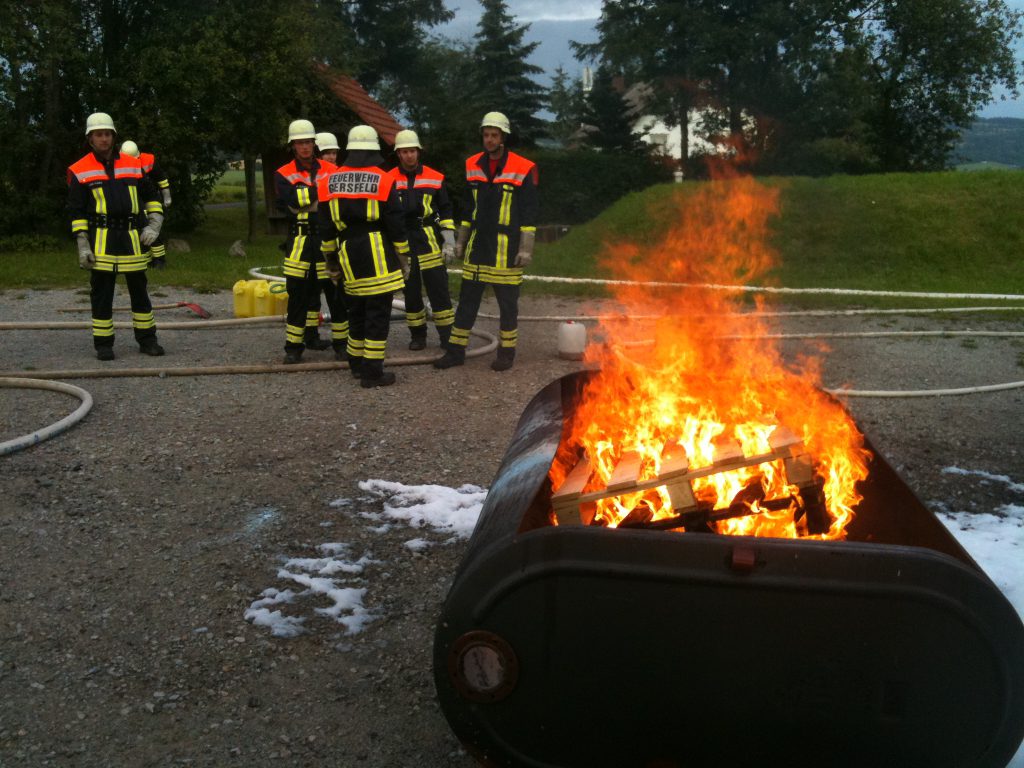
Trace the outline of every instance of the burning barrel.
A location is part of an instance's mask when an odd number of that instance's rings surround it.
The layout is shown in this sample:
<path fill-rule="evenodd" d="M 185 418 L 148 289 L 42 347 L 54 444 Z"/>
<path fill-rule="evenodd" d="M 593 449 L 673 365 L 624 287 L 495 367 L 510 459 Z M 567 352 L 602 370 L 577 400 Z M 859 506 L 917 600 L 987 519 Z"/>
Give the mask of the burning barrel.
<path fill-rule="evenodd" d="M 566 430 L 591 373 L 577 373 L 554 382 L 540 392 L 522 414 L 443 608 L 435 635 L 434 670 L 440 704 L 454 732 L 476 759 L 493 766 L 928 766 L 1005 766 L 1024 735 L 1024 628 L 1012 605 L 872 447 L 865 477 L 857 481 L 859 500 L 840 540 L 816 533 L 823 530 L 820 489 L 805 470 L 799 441 L 783 429 L 761 461 L 784 467 L 793 492 L 786 512 L 802 534 L 791 538 L 721 534 L 729 518 L 780 514 L 781 504 L 755 495 L 712 508 L 701 500 L 697 480 L 717 467 L 687 465 L 678 455 L 666 458 L 655 478 L 624 489 L 616 479 L 579 481 L 589 471 L 573 458 L 554 489 L 551 469 L 565 452 Z M 629 513 L 610 526 L 593 510 L 612 493 L 649 494 L 652 481 L 673 504 L 669 516 Z M 711 463 L 728 472 L 751 458 L 728 449 Z"/>

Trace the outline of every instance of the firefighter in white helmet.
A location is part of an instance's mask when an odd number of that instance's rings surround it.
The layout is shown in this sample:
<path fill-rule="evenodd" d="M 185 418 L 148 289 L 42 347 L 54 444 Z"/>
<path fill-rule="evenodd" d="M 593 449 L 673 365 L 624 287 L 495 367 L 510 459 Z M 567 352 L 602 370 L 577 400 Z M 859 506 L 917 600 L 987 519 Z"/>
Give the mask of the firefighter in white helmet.
<path fill-rule="evenodd" d="M 305 348 L 320 350 L 330 348 L 333 343 L 321 339 L 319 333 L 320 312 L 319 305 L 320 281 L 331 282 L 322 256 L 319 230 L 317 185 L 324 170 L 316 155 L 315 130 L 310 120 L 298 119 L 291 122 L 288 129 L 288 143 L 294 158 L 275 172 L 275 185 L 278 209 L 288 212 L 289 233 L 281 247 L 285 253 L 283 269 L 288 295 L 286 322 L 285 364 L 300 363 Z M 344 309 L 331 305 L 333 300 L 329 298 L 328 305 L 333 320 L 345 317 Z M 347 339 L 333 341 L 335 349 L 343 348 Z M 339 336 L 347 336 L 347 325 L 338 329 Z"/>
<path fill-rule="evenodd" d="M 500 112 L 489 112 L 483 118 L 480 126 L 483 151 L 467 159 L 465 164 L 467 184 L 463 208 L 464 218 L 460 223 L 455 250 L 456 258 L 463 260 L 459 299 L 447 351 L 433 366 L 442 369 L 464 364 L 470 331 L 474 324 L 485 288 L 490 284 L 498 301 L 500 337 L 497 356 L 490 366 L 496 371 L 505 371 L 513 366 L 518 337 L 518 301 L 523 270 L 532 261 L 538 210 L 538 177 L 536 165 L 531 161 L 507 149 L 505 145 L 511 131 L 508 118 Z"/>
<path fill-rule="evenodd" d="M 383 161 L 376 132 L 369 125 L 357 125 L 348 132 L 346 161 L 321 180 L 319 187 L 323 248 L 330 272 L 342 281 L 349 310 L 349 335 L 347 355 L 351 371 L 365 389 L 395 384 L 395 374 L 383 370 L 390 319 L 393 292 L 402 288 L 407 267 L 406 259 L 409 249 L 402 210 L 393 175 L 381 168 Z"/>
<path fill-rule="evenodd" d="M 422 146 L 415 130 L 401 130 L 395 137 L 395 149 L 399 164 L 392 171 L 403 207 L 410 248 L 410 270 L 404 289 L 406 321 L 410 331 L 409 350 L 425 349 L 427 336 L 426 311 L 422 293 L 425 288 L 432 310 L 433 319 L 442 349 L 447 347 L 454 316 L 449 290 L 446 263 L 454 261 L 455 239 L 452 209 L 443 174 L 421 162 Z"/>
<path fill-rule="evenodd" d="M 165 211 L 171 206 L 172 201 L 169 180 L 163 169 L 156 161 L 154 154 L 140 151 L 135 141 L 127 140 L 121 143 L 121 152 L 137 158 L 142 162 L 144 172 L 157 188 L 162 196 L 163 207 Z M 166 264 L 166 247 L 163 232 L 150 246 L 150 266 L 157 269 L 163 269 Z"/>
<path fill-rule="evenodd" d="M 316 134 L 315 140 L 318 154 L 323 164 L 336 165 L 338 152 L 340 149 L 336 136 L 332 133 L 328 132 L 320 132 Z"/>
<path fill-rule="evenodd" d="M 72 233 L 77 241 L 80 267 L 90 270 L 90 276 L 93 342 L 97 358 L 106 361 L 114 359 L 113 301 L 117 274 L 123 274 L 129 291 L 134 335 L 142 353 L 153 356 L 164 355 L 164 350 L 157 341 L 155 322 L 147 289 L 148 248 L 159 236 L 163 220 L 163 209 L 158 191 L 146 175 L 139 159 L 114 148 L 116 129 L 110 114 L 98 112 L 88 115 L 85 132 L 90 151 L 68 168 L 68 208 Z M 140 220 L 146 221 L 140 230 Z"/>

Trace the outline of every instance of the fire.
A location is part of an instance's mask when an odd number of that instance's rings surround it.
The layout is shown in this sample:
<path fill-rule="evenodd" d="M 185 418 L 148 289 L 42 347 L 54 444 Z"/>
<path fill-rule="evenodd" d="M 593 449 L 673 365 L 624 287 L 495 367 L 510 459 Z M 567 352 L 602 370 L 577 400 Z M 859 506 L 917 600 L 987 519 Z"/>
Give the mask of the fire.
<path fill-rule="evenodd" d="M 764 319 L 741 313 L 740 293 L 712 289 L 701 285 L 736 285 L 763 280 L 777 260 L 767 241 L 769 221 L 778 211 L 778 191 L 748 177 L 732 176 L 700 185 L 696 191 L 678 192 L 666 214 L 678 221 L 658 243 L 644 247 L 621 243 L 608 246 L 599 261 L 615 278 L 640 283 L 686 283 L 686 287 L 619 286 L 614 293 L 622 315 L 602 324 L 596 333 L 605 343 L 588 346 L 585 362 L 598 369 L 586 384 L 550 473 L 556 491 L 581 457 L 589 460 L 593 473 L 582 494 L 606 488 L 620 462 L 639 461 L 638 482 L 660 477 L 665 462 L 683 452 L 688 460 L 693 498 L 698 509 L 710 512 L 708 526 L 720 534 L 841 539 L 860 498 L 854 484 L 866 477 L 868 456 L 858 429 L 842 407 L 821 390 L 818 360 L 805 358 L 794 364 L 784 362 Z M 679 515 L 664 484 L 597 500 L 593 523 L 604 525 L 665 520 Z M 827 519 L 817 532 L 809 527 L 810 514 L 804 514 L 808 480 L 790 478 L 796 467 L 773 455 L 772 440 L 784 430 L 791 432 L 813 467 L 813 484 L 823 495 Z M 766 455 L 764 462 L 715 472 L 726 454 L 740 458 L 738 463 Z M 656 316 L 653 323 L 631 318 Z"/>

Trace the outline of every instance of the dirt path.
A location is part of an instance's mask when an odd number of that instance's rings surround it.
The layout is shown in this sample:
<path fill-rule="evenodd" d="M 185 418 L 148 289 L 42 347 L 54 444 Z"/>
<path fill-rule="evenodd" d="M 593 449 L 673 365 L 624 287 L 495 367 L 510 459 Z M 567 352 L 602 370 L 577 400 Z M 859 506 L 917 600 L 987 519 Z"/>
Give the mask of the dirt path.
<path fill-rule="evenodd" d="M 465 545 L 433 530 L 380 526 L 381 499 L 359 490 L 358 482 L 375 478 L 408 484 L 489 485 L 523 407 L 542 386 L 579 365 L 556 357 L 556 323 L 523 323 L 517 366 L 506 374 L 494 374 L 483 359 L 444 373 L 422 365 L 399 368 L 397 387 L 373 391 L 356 388 L 346 371 L 264 375 L 71 380 L 92 392 L 96 406 L 83 422 L 57 438 L 0 460 L 0 765 L 21 766 L 417 765 L 423 768 L 470 765 L 435 703 L 431 667 L 432 625 Z M 942 471 L 951 466 L 1024 480 L 1023 389 L 965 397 L 851 401 L 849 406 L 864 431 L 932 508 L 988 512 L 1011 500 L 1004 485 Z M 1024 379 L 1024 347 L 1019 340 L 936 338 L 921 340 L 864 339 L 835 342 L 825 359 L 824 382 L 864 389 L 911 389 L 971 386 Z M 322 557 L 324 543 L 345 543 L 348 563 L 367 555 L 362 572 L 352 577 L 374 618 L 356 635 L 313 609 L 330 603 L 304 602 L 306 633 L 287 640 L 245 621 L 244 612 L 268 588 L 285 589 L 277 571 L 288 559 Z M 284 328 L 263 327 L 160 333 L 166 358 L 141 357 L 126 331 L 119 331 L 113 368 L 279 362 Z M 87 330 L 0 332 L 0 358 L 6 371 L 97 368 Z M 68 398 L 54 393 L 0 389 L 1 441 L 51 423 L 75 407 Z M 900 316 L 789 321 L 787 327 L 857 330 L 963 328 L 1022 329 L 1019 321 L 1004 316 L 945 319 Z M 0 292 L 2 320 L 65 320 L 56 307 L 86 304 L 82 291 Z M 526 297 L 521 312 L 540 315 L 575 313 L 574 300 Z M 197 300 L 217 317 L 230 317 L 231 295 L 168 295 L 159 301 Z M 404 350 L 406 331 L 395 324 L 391 349 Z M 188 319 L 184 309 L 158 314 L 158 322 Z M 807 341 L 784 343 L 787 356 L 808 351 Z M 405 544 L 417 536 L 434 544 L 416 552 Z M 324 352 L 306 354 L 310 361 L 332 359 Z M 494 331 L 497 322 L 483 319 L 479 327 Z"/>

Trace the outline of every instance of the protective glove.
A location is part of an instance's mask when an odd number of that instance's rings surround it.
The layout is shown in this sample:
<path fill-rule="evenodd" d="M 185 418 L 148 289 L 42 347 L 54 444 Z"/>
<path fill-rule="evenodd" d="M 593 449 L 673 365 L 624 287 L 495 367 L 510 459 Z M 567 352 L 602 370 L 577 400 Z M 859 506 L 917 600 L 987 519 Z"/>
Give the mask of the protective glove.
<path fill-rule="evenodd" d="M 407 255 L 406 254 L 398 253 L 397 255 L 404 280 L 408 280 L 410 273 L 410 267 Z"/>
<path fill-rule="evenodd" d="M 150 246 L 159 236 L 163 221 L 163 214 L 156 212 L 150 212 L 147 214 L 148 224 L 143 229 L 140 234 L 140 242 L 146 246 Z"/>
<path fill-rule="evenodd" d="M 165 188 L 161 190 L 163 201 L 163 207 L 166 209 L 172 206 L 172 200 L 171 193 L 169 188 Z"/>
<path fill-rule="evenodd" d="M 470 228 L 466 226 L 460 226 L 458 231 L 457 238 L 455 245 L 455 249 L 454 256 L 457 261 L 463 261 L 465 254 L 465 249 L 469 239 L 470 233 Z"/>
<path fill-rule="evenodd" d="M 444 242 L 441 249 L 442 256 L 445 264 L 450 265 L 455 261 L 455 236 L 453 231 L 449 229 L 442 229 L 441 233 Z"/>
<path fill-rule="evenodd" d="M 518 252 L 513 265 L 526 268 L 532 262 L 535 239 L 535 231 L 522 231 L 520 234 L 520 242 Z"/>
<path fill-rule="evenodd" d="M 83 269 L 91 269 L 96 263 L 95 255 L 91 247 L 88 236 L 84 232 L 80 232 L 76 236 L 79 266 Z"/>

